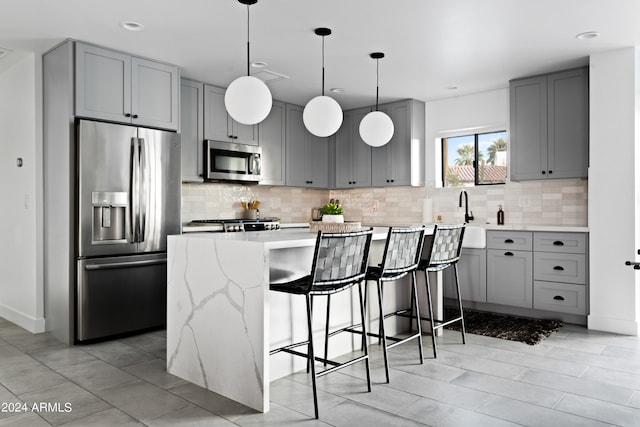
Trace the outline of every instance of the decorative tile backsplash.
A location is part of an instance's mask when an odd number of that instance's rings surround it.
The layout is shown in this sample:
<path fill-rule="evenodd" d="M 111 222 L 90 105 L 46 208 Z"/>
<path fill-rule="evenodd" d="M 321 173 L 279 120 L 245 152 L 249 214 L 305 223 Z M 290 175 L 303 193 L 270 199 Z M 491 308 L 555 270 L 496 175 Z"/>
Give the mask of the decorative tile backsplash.
<path fill-rule="evenodd" d="M 313 208 L 319 208 L 332 198 L 339 199 L 345 210 L 345 220 L 358 221 L 368 225 L 409 225 L 423 222 L 423 207 L 425 197 L 432 200 L 433 222 L 439 214 L 444 222 L 461 222 L 464 217 L 464 209 L 458 207 L 460 188 L 406 187 L 373 188 L 346 190 L 317 190 L 289 187 L 252 186 L 235 184 L 205 183 L 203 184 L 182 184 L 182 215 L 184 223 L 194 219 L 241 218 L 243 214 L 240 202 L 254 199 L 261 200 L 260 213 L 262 217 L 278 217 L 282 223 L 310 222 Z M 505 185 L 485 186 L 465 188 L 469 197 L 469 207 L 475 217 L 474 224 L 496 223 L 497 205 L 502 205 L 505 212 L 505 225 L 544 225 L 587 226 L 587 197 L 588 181 L 579 179 L 556 180 L 521 182 L 509 182 Z"/>

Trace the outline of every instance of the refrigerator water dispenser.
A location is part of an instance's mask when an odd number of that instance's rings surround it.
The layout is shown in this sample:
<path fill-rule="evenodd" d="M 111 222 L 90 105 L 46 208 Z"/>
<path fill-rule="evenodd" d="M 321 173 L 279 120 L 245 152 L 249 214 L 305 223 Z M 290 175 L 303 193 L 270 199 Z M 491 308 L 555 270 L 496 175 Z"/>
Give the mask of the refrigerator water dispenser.
<path fill-rule="evenodd" d="M 92 242 L 97 244 L 126 242 L 126 213 L 128 194 L 127 192 L 92 192 L 93 224 L 93 231 Z"/>

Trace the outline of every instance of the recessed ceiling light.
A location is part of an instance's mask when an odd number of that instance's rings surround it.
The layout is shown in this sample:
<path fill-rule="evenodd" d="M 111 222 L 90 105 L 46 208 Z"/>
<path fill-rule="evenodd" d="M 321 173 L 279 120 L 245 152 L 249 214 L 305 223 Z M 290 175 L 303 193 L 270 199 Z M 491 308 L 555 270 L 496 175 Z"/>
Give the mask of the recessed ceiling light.
<path fill-rule="evenodd" d="M 265 68 L 269 64 L 263 61 L 253 61 L 251 64 L 252 67 L 255 68 Z"/>
<path fill-rule="evenodd" d="M 143 24 L 133 21 L 124 21 L 120 23 L 120 26 L 124 29 L 130 31 L 135 31 L 133 32 L 141 31 L 145 28 Z"/>
<path fill-rule="evenodd" d="M 576 38 L 580 40 L 587 40 L 595 38 L 599 36 L 600 34 L 599 32 L 595 31 L 588 31 L 576 35 Z"/>
<path fill-rule="evenodd" d="M 337 87 L 335 88 L 331 88 L 330 91 L 334 93 L 343 93 L 345 91 L 344 88 L 341 88 Z"/>

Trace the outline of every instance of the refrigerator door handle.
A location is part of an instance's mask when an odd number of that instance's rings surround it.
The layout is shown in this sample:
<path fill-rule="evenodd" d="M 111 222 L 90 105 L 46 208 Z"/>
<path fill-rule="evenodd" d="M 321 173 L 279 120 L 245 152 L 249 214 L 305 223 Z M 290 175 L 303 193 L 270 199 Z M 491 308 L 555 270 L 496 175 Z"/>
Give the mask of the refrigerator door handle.
<path fill-rule="evenodd" d="M 140 154 L 138 138 L 131 138 L 131 176 L 130 183 L 131 187 L 130 192 L 131 197 L 130 204 L 131 207 L 130 212 L 130 221 L 132 232 L 132 242 L 135 243 L 139 242 L 139 227 L 140 217 L 139 219 L 140 208 L 139 204 L 140 198 L 140 162 L 139 158 Z"/>
<path fill-rule="evenodd" d="M 156 265 L 166 263 L 166 258 L 160 258 L 162 259 L 148 260 L 135 261 L 125 262 L 118 262 L 99 264 L 86 264 L 84 267 L 85 270 L 89 271 L 111 269 L 132 267 L 136 267 L 152 265 Z"/>
<path fill-rule="evenodd" d="M 147 188 L 146 188 L 149 178 L 149 173 L 147 161 L 147 147 L 144 138 L 139 138 L 140 162 L 139 168 L 140 172 L 139 185 L 139 237 L 138 242 L 144 242 L 146 225 L 147 209 Z"/>

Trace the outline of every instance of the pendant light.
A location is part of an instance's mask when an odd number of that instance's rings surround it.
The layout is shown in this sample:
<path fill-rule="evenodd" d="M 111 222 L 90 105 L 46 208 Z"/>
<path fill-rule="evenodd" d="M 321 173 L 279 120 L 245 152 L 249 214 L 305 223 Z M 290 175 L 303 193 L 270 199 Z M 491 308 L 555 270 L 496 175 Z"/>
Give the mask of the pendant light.
<path fill-rule="evenodd" d="M 311 99 L 306 105 L 303 112 L 303 121 L 306 128 L 314 135 L 321 137 L 327 137 L 335 133 L 341 126 L 343 119 L 343 112 L 337 101 L 330 97 L 324 95 L 325 78 L 324 55 L 324 37 L 331 34 L 330 28 L 316 28 L 315 34 L 322 37 L 322 95 Z"/>
<path fill-rule="evenodd" d="M 380 52 L 375 52 L 370 54 L 371 59 L 376 59 L 376 105 L 375 110 L 367 114 L 360 122 L 359 131 L 361 137 L 365 143 L 373 147 L 379 147 L 384 145 L 390 141 L 394 133 L 394 124 L 390 117 L 385 113 L 378 110 L 378 102 L 379 88 L 378 84 L 379 76 L 379 59 L 384 58 L 384 53 Z"/>
<path fill-rule="evenodd" d="M 238 0 L 238 2 L 247 6 L 247 75 L 235 79 L 227 88 L 224 101 L 227 112 L 237 122 L 248 125 L 254 125 L 264 120 L 268 115 L 272 107 L 272 96 L 270 90 L 263 81 L 250 75 L 250 52 L 249 29 L 249 6 L 257 3 L 257 0 Z"/>

